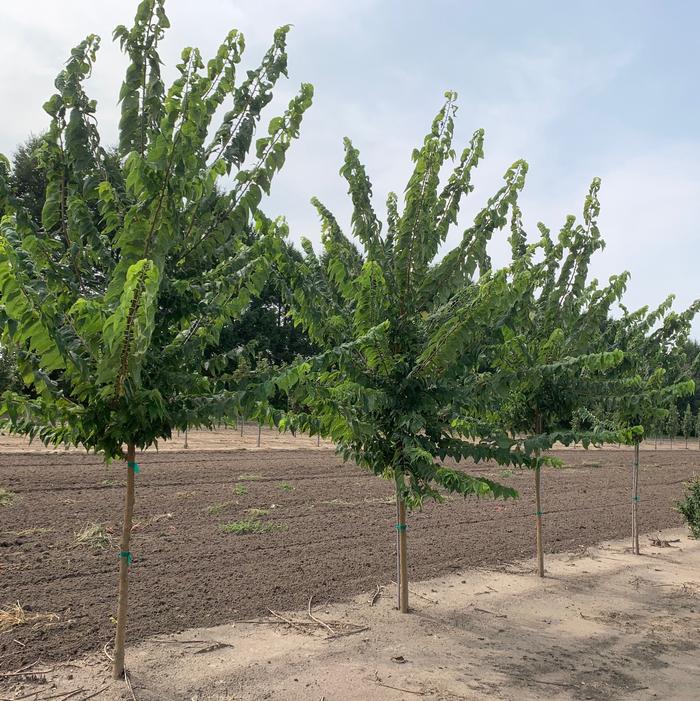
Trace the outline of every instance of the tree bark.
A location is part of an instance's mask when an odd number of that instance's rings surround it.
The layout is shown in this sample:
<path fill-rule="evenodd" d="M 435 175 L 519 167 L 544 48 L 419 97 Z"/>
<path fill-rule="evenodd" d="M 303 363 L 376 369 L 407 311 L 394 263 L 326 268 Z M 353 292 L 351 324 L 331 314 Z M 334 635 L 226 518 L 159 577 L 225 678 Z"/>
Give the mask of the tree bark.
<path fill-rule="evenodd" d="M 113 679 L 121 679 L 124 675 L 125 642 L 128 607 L 128 572 L 131 559 L 130 548 L 130 542 L 133 518 L 135 495 L 135 445 L 131 442 L 127 447 L 127 483 L 124 520 L 120 545 L 119 564 L 119 585 L 118 606 L 113 668 Z"/>
<path fill-rule="evenodd" d="M 535 490 L 536 512 L 536 539 L 537 551 L 538 577 L 544 577 L 544 562 L 543 543 L 542 520 L 541 491 L 541 469 L 539 465 L 535 470 Z"/>
<path fill-rule="evenodd" d="M 639 497 L 639 443 L 637 440 L 634 445 L 633 480 L 633 497 L 632 502 L 633 510 L 632 517 L 633 551 L 635 555 L 640 555 L 639 544 L 638 511 Z"/>
<path fill-rule="evenodd" d="M 536 453 L 537 463 L 535 474 L 536 538 L 538 577 L 544 578 L 543 528 L 542 518 L 541 477 L 540 452 L 538 449 Z M 543 434 L 543 417 L 538 410 L 535 419 L 535 430 L 537 435 Z"/>
<path fill-rule="evenodd" d="M 397 604 L 398 610 L 402 613 L 408 613 L 408 582 L 407 559 L 406 511 L 405 502 L 400 496 L 397 487 L 396 496 L 396 505 L 397 521 L 396 525 L 397 537 Z"/>

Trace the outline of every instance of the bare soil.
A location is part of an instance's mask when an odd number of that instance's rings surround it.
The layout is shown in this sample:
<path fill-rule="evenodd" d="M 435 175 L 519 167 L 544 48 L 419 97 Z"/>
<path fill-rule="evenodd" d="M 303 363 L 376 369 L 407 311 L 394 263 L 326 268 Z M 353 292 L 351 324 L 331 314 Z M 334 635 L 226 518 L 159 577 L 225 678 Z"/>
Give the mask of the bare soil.
<path fill-rule="evenodd" d="M 319 601 L 341 601 L 394 578 L 394 511 L 390 484 L 341 461 L 328 449 L 188 451 L 143 454 L 138 477 L 128 637 L 131 644 L 149 637 L 268 614 L 268 610 L 302 610 L 313 593 Z M 70 452 L 46 454 L 19 452 L 0 454 L 0 486 L 17 494 L 13 505 L 0 507 L 0 608 L 19 601 L 28 612 L 56 613 L 59 620 L 17 626 L 0 634 L 0 669 L 13 670 L 40 658 L 47 663 L 99 651 L 112 640 L 117 580 L 117 543 L 102 549 L 74 544 L 76 533 L 89 523 L 100 523 L 117 536 L 121 519 L 125 468 L 117 463 L 106 467 L 99 457 Z M 532 554 L 534 542 L 532 475 L 481 464 L 465 468 L 515 486 L 522 498 L 507 502 L 454 498 L 441 505 L 430 505 L 409 519 L 409 572 L 415 582 L 470 568 L 514 562 Z M 548 469 L 543 473 L 546 551 L 570 552 L 607 539 L 623 537 L 630 531 L 630 451 L 561 451 L 560 455 L 570 469 Z M 682 484 L 698 469 L 698 451 L 651 451 L 642 452 L 640 525 L 643 532 L 681 525 L 672 503 L 682 495 Z M 246 519 L 260 521 L 268 532 L 240 535 L 224 533 L 223 525 Z"/>
<path fill-rule="evenodd" d="M 107 659 L 98 653 L 51 669 L 37 662 L 31 669 L 44 672 L 33 681 L 14 677 L 5 684 L 12 698 L 72 698 L 85 701 L 96 696 L 104 701 L 329 701 L 403 701 L 420 698 L 426 701 L 585 701 L 696 701 L 700 684 L 697 631 L 700 624 L 700 542 L 689 540 L 684 530 L 663 532 L 671 547 L 648 546 L 640 557 L 630 554 L 626 541 L 607 542 L 575 553 L 550 555 L 548 577 L 543 580 L 531 575 L 533 561 L 497 568 L 481 568 L 413 584 L 411 613 L 404 616 L 395 610 L 390 588 L 380 588 L 340 603 L 309 602 L 306 609 L 174 634 L 154 636 L 128 649 L 129 688 L 123 681 L 111 681 Z"/>

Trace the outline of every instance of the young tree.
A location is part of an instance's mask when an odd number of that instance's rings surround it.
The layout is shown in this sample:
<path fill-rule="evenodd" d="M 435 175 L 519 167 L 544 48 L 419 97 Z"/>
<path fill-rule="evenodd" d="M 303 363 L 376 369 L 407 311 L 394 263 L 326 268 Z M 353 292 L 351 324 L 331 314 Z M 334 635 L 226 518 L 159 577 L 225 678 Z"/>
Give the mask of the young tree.
<path fill-rule="evenodd" d="M 668 410 L 666 425 L 667 430 L 671 443 L 671 450 L 673 447 L 673 440 L 678 435 L 680 426 L 680 418 L 676 403 L 673 400 Z"/>
<path fill-rule="evenodd" d="M 568 217 L 555 244 L 544 226 L 540 225 L 541 240 L 529 247 L 518 216 L 514 217 L 510 241 L 513 260 L 532 270 L 532 285 L 513 326 L 504 328 L 505 340 L 494 366 L 508 386 L 508 400 L 493 408 L 509 431 L 528 438 L 527 445 L 535 448 L 537 454 L 559 441 L 567 444 L 582 441 L 584 445 L 620 439 L 614 431 L 583 430 L 581 412 L 591 400 L 589 385 L 621 362 L 623 355 L 621 351 L 605 343 L 602 334 L 611 306 L 621 298 L 627 279 L 626 274 L 611 278 L 608 286 L 600 289 L 596 280 L 587 281 L 590 260 L 593 254 L 604 246 L 597 224 L 599 210 L 598 193 L 600 182 L 595 179 L 584 204 L 583 221 L 579 225 L 573 216 Z M 544 577 L 544 567 L 541 480 L 541 459 L 534 463 L 536 547 L 539 577 Z"/>
<path fill-rule="evenodd" d="M 646 307 L 630 313 L 623 305 L 623 317 L 609 321 L 606 334 L 613 344 L 624 352 L 624 360 L 610 381 L 596 390 L 601 398 L 601 410 L 609 415 L 616 424 L 623 427 L 640 427 L 632 432 L 632 442 L 634 446 L 632 508 L 633 514 L 633 552 L 639 555 L 639 481 L 640 445 L 642 438 L 663 422 L 673 421 L 672 410 L 676 411 L 675 434 L 678 430 L 677 399 L 692 395 L 695 388 L 685 350 L 686 342 L 692 320 L 700 305 L 697 301 L 681 314 L 672 311 L 673 296 L 669 296 L 659 307 L 651 311 Z M 663 408 L 670 405 L 671 412 Z"/>
<path fill-rule="evenodd" d="M 700 450 L 700 411 L 699 409 L 695 417 L 695 434 L 698 439 L 698 447 Z"/>
<path fill-rule="evenodd" d="M 685 439 L 685 448 L 688 449 L 688 438 L 692 435 L 694 423 L 694 419 L 689 402 L 684 411 L 682 422 L 682 432 Z"/>
<path fill-rule="evenodd" d="M 0 225 L 0 318 L 3 342 L 15 350 L 22 378 L 34 394 L 4 393 L 0 409 L 3 427 L 46 442 L 78 445 L 126 462 L 127 482 L 124 523 L 119 556 L 119 598 L 114 656 L 114 678 L 123 675 L 131 530 L 135 494 L 136 452 L 171 437 L 173 429 L 212 425 L 238 411 L 242 390 L 222 390 L 207 369 L 209 348 L 217 346 L 220 330 L 242 311 L 263 286 L 268 273 L 268 262 L 281 248 L 276 228 L 256 208 L 281 165 L 311 101 L 312 87 L 304 84 L 283 115 L 271 120 L 266 135 L 255 142 L 253 162 L 246 166 L 257 124 L 279 77 L 286 74 L 286 26 L 278 30 L 259 67 L 238 78 L 237 72 L 244 46 L 242 34 L 231 30 L 213 58 L 205 63 L 197 49 L 185 48 L 173 84 L 165 89 L 157 46 L 169 24 L 161 0 L 145 0 L 138 5 L 133 28 L 117 27 L 113 35 L 131 60 L 120 93 L 121 113 L 117 170 L 110 172 L 95 120 L 96 104 L 84 93 L 83 82 L 91 74 L 100 38 L 92 34 L 76 47 L 55 82 L 57 91 L 44 106 L 51 120 L 40 154 L 47 181 L 40 223 L 0 178 L 0 196 L 5 214 Z M 218 128 L 214 118 L 225 109 Z"/>
<path fill-rule="evenodd" d="M 282 276 L 290 282 L 286 294 L 294 322 L 305 328 L 320 354 L 291 367 L 277 381 L 300 409 L 290 411 L 280 422 L 281 427 L 314 432 L 332 440 L 343 457 L 395 483 L 399 611 L 408 611 L 406 509 L 420 506 L 426 498 L 442 500 L 442 490 L 470 495 L 510 498 L 516 492 L 481 477 L 473 477 L 440 461 L 469 459 L 521 464 L 528 457 L 511 449 L 513 442 L 482 414 L 484 399 L 498 388 L 488 368 L 488 359 L 502 339 L 502 331 L 525 283 L 514 282 L 511 270 L 492 270 L 486 248 L 492 234 L 504 225 L 523 185 L 527 165 L 520 160 L 507 170 L 503 187 L 493 196 L 464 233 L 461 242 L 438 261 L 437 254 L 457 216 L 463 197 L 472 191 L 471 174 L 482 156 L 483 133 L 477 130 L 445 185 L 440 186 L 440 172 L 451 155 L 455 93 L 449 93 L 421 147 L 413 152 L 414 169 L 406 187 L 402 212 L 395 194 L 389 194 L 385 232 L 371 202 L 372 188 L 356 149 L 347 138 L 341 174 L 346 178 L 353 206 L 352 231 L 357 244 L 344 234 L 332 214 L 317 200 L 312 200 L 321 218 L 324 253 L 318 258 L 309 241 L 303 241 L 304 259 L 301 265 L 285 257 L 280 262 Z"/>

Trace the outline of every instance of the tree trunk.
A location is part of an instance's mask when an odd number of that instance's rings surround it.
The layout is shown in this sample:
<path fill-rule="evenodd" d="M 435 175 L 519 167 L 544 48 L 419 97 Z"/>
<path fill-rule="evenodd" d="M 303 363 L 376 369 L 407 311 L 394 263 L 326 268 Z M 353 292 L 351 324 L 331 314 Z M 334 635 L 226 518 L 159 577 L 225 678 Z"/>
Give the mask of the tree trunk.
<path fill-rule="evenodd" d="M 637 440 L 634 444 L 633 482 L 633 496 L 632 500 L 633 512 L 632 516 L 633 536 L 633 551 L 635 555 L 640 555 L 639 546 L 638 511 L 639 497 L 639 443 Z"/>
<path fill-rule="evenodd" d="M 535 490 L 536 512 L 536 539 L 537 551 L 538 577 L 544 577 L 544 563 L 543 544 L 542 521 L 541 492 L 541 469 L 539 465 L 535 470 Z"/>
<path fill-rule="evenodd" d="M 125 640 L 128 606 L 128 570 L 131 562 L 130 543 L 135 496 L 135 473 L 137 469 L 135 461 L 135 445 L 131 442 L 127 447 L 127 484 L 124 521 L 120 545 L 119 562 L 119 585 L 118 606 L 113 668 L 113 679 L 121 679 L 124 675 Z"/>
<path fill-rule="evenodd" d="M 538 568 L 538 577 L 544 577 L 544 562 L 543 543 L 542 520 L 541 479 L 540 450 L 537 450 L 536 454 L 537 464 L 535 471 L 535 496 L 536 534 L 537 560 Z M 535 417 L 535 430 L 537 435 L 542 435 L 544 428 L 542 414 L 537 410 Z"/>
<path fill-rule="evenodd" d="M 259 422 L 258 426 L 257 443 L 257 447 L 260 447 L 261 443 L 261 425 Z"/>
<path fill-rule="evenodd" d="M 186 450 L 189 446 L 188 445 L 188 430 L 186 429 L 184 433 L 184 447 Z"/>
<path fill-rule="evenodd" d="M 408 584 L 407 561 L 406 509 L 405 503 L 401 497 L 397 488 L 396 493 L 396 505 L 397 521 L 396 525 L 397 537 L 397 604 L 398 610 L 402 613 L 408 613 Z"/>

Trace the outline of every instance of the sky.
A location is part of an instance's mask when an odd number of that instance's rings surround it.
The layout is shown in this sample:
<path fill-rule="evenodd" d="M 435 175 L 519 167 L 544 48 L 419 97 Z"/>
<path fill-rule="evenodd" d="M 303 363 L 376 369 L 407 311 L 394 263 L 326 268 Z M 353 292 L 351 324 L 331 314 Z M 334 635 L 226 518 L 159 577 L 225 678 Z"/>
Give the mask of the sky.
<path fill-rule="evenodd" d="M 315 85 L 314 105 L 305 116 L 300 140 L 291 147 L 284 170 L 274 179 L 272 196 L 264 205 L 268 215 L 288 218 L 291 239 L 320 240 L 320 225 L 309 198 L 317 195 L 350 231 L 347 186 L 338 173 L 343 157 L 342 138 L 347 135 L 359 149 L 374 187 L 376 209 L 382 214 L 388 191 L 402 192 L 411 170 L 411 150 L 420 144 L 448 89 L 460 95 L 454 142 L 459 153 L 477 127 L 486 129 L 485 155 L 474 180 L 476 188 L 462 207 L 459 226 L 453 229 L 445 245 L 454 244 L 475 213 L 500 186 L 502 175 L 513 161 L 523 157 L 531 166 L 521 201 L 526 227 L 534 240 L 539 220 L 556 232 L 567 214 L 579 215 L 592 177 L 602 178 L 600 227 L 608 247 L 595 260 L 591 270 L 601 280 L 627 269 L 632 275 L 625 301 L 629 308 L 658 304 L 670 293 L 676 293 L 678 310 L 700 295 L 696 256 L 700 250 L 700 93 L 698 86 L 700 4 L 692 0 L 647 1 L 429 0 L 166 0 L 171 26 L 161 48 L 165 77 L 170 77 L 183 46 L 198 46 L 206 57 L 212 55 L 229 29 L 237 28 L 246 36 L 245 66 L 256 66 L 280 24 L 294 24 L 288 40 L 289 80 L 281 82 L 266 117 L 279 113 L 302 81 Z M 31 133 L 40 133 L 48 124 L 40 105 L 53 93 L 53 81 L 73 46 L 91 32 L 102 36 L 102 45 L 87 92 L 98 101 L 98 118 L 105 145 L 116 142 L 119 109 L 117 95 L 127 62 L 110 39 L 114 26 L 131 23 L 137 0 L 34 0 L 24 3 L 0 2 L 0 152 L 8 154 Z M 494 260 L 505 262 L 506 232 L 494 243 Z M 694 324 L 694 336 L 700 339 L 700 319 Z"/>

